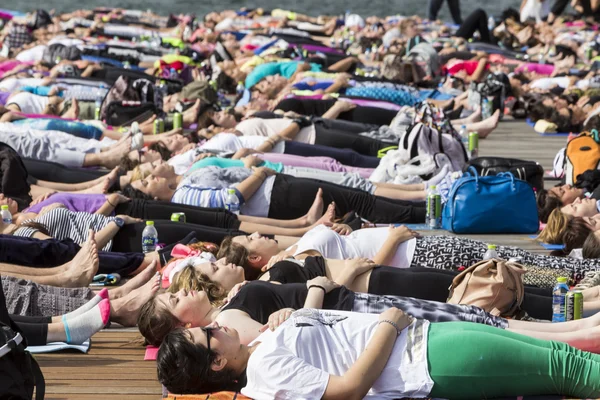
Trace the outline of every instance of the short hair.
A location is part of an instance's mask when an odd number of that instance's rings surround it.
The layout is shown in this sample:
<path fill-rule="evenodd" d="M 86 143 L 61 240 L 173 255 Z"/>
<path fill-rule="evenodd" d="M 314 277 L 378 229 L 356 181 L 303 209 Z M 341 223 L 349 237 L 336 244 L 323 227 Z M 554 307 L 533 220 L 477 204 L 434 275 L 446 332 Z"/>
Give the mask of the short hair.
<path fill-rule="evenodd" d="M 591 232 L 584 243 L 582 249 L 582 254 L 583 258 L 588 259 L 596 259 L 600 258 L 600 241 L 595 234 L 595 232 Z"/>
<path fill-rule="evenodd" d="M 240 266 L 242 266 L 245 272 L 245 276 L 247 280 L 256 280 L 262 272 L 253 267 L 249 262 L 250 252 L 242 245 L 233 242 L 233 236 L 227 236 L 221 243 L 217 258 L 221 258 L 225 257 L 227 262 Z"/>
<path fill-rule="evenodd" d="M 139 190 L 134 188 L 131 184 L 129 184 L 122 188 L 122 194 L 126 197 L 131 198 L 129 199 L 149 200 L 153 200 L 153 197 Z"/>
<path fill-rule="evenodd" d="M 539 218 L 542 223 L 547 223 L 550 215 L 554 210 L 560 208 L 562 204 L 561 200 L 546 190 L 542 188 L 537 194 L 536 203 L 537 201 L 538 214 Z"/>
<path fill-rule="evenodd" d="M 204 346 L 193 343 L 189 331 L 179 328 L 167 334 L 160 347 L 157 356 L 157 363 L 158 379 L 171 393 L 184 394 L 211 393 L 221 391 L 239 391 L 245 384 L 245 379 L 240 379 L 230 368 L 225 368 L 219 371 L 214 371 L 211 366 L 218 354 Z"/>

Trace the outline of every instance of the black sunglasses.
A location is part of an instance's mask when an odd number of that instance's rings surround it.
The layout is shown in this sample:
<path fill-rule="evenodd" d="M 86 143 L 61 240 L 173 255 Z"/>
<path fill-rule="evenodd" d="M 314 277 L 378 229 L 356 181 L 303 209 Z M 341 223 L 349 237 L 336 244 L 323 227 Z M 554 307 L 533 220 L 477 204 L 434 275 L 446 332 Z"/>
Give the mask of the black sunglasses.
<path fill-rule="evenodd" d="M 209 355 L 209 362 L 210 360 L 210 353 L 211 351 L 210 340 L 212 336 L 212 333 L 210 332 L 216 328 L 208 327 L 203 327 L 205 328 L 200 328 L 206 333 L 207 343 L 207 347 Z"/>

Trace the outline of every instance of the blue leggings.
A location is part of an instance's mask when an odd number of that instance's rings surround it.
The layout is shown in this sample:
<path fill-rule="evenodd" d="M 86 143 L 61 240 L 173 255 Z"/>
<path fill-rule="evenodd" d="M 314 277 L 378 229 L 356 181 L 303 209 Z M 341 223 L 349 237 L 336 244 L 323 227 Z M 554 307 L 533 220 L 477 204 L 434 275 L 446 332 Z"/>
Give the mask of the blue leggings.
<path fill-rule="evenodd" d="M 93 126 L 78 122 L 58 119 L 26 119 L 14 121 L 14 123 L 32 128 L 32 129 L 53 131 L 61 131 L 80 138 L 100 140 L 103 134 L 103 131 Z"/>

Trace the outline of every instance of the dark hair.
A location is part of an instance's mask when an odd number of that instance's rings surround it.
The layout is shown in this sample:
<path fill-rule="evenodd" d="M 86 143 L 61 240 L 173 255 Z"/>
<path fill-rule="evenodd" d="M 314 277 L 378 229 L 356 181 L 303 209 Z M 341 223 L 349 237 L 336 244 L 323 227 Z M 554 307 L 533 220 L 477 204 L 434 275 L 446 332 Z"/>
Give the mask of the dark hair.
<path fill-rule="evenodd" d="M 155 346 L 159 346 L 168 333 L 174 330 L 182 325 L 178 318 L 174 316 L 168 308 L 161 309 L 155 295 L 140 308 L 140 313 L 138 317 L 137 324 L 140 332 L 148 344 Z"/>
<path fill-rule="evenodd" d="M 14 232 L 20 228 L 25 227 L 37 230 L 41 233 L 47 236 L 52 236 L 49 232 L 48 228 L 43 224 L 33 221 L 28 221 L 30 222 L 26 222 L 22 223 L 15 228 L 10 234 L 14 234 Z"/>
<path fill-rule="evenodd" d="M 165 338 L 157 354 L 157 360 L 158 380 L 172 393 L 180 394 L 211 393 L 221 391 L 239 391 L 245 384 L 245 379 L 240 379 L 230 368 L 225 368 L 219 371 L 214 371 L 211 367 L 218 354 L 204 346 L 193 343 L 189 332 L 181 328 L 169 333 Z"/>
<path fill-rule="evenodd" d="M 533 103 L 528 109 L 529 118 L 534 122 L 541 120 L 546 120 L 550 119 L 551 115 L 552 115 L 553 109 L 545 106 L 542 100 L 538 100 Z"/>
<path fill-rule="evenodd" d="M 124 187 L 121 189 L 123 195 L 131 199 L 149 200 L 153 200 L 153 197 L 139 190 L 134 188 L 131 184 L 129 184 Z"/>
<path fill-rule="evenodd" d="M 168 149 L 164 142 L 160 141 L 155 143 L 154 143 L 149 146 L 148 147 L 149 150 L 153 150 L 158 152 L 164 161 L 168 161 L 171 157 L 172 156 L 172 152 Z"/>
<path fill-rule="evenodd" d="M 582 250 L 582 254 L 583 258 L 588 259 L 596 259 L 600 258 L 600 240 L 596 237 L 595 232 L 591 232 L 588 236 L 583 245 Z"/>
<path fill-rule="evenodd" d="M 538 211 L 539 218 L 542 223 L 547 223 L 549 217 L 553 210 L 560 208 L 562 204 L 561 200 L 556 197 L 546 190 L 542 188 L 537 194 L 537 199 L 536 199 Z"/>
<path fill-rule="evenodd" d="M 562 241 L 565 246 L 563 250 L 566 256 L 574 249 L 582 248 L 587 239 L 591 233 L 593 233 L 589 227 L 582 218 L 578 217 L 574 217 L 569 220 L 566 226 L 565 230 L 563 234 Z"/>
<path fill-rule="evenodd" d="M 245 274 L 246 280 L 255 280 L 261 275 L 261 271 L 253 267 L 249 262 L 250 252 L 243 246 L 232 241 L 234 237 L 232 236 L 227 236 L 221 243 L 219 251 L 217 255 L 217 259 L 225 257 L 227 262 L 243 267 Z"/>
<path fill-rule="evenodd" d="M 126 155 L 121 158 L 119 165 L 120 170 L 123 171 L 129 171 L 135 169 L 138 165 L 139 167 L 140 163 L 139 159 L 137 160 L 133 160 Z"/>
<path fill-rule="evenodd" d="M 562 115 L 558 110 L 554 110 L 551 116 L 549 121 L 554 123 L 557 127 L 557 132 L 568 132 L 572 131 L 573 126 L 571 120 L 571 110 L 569 110 L 569 116 Z"/>
<path fill-rule="evenodd" d="M 600 130 L 600 115 L 595 115 L 591 117 L 590 117 L 583 127 L 583 131 L 590 131 L 593 129 Z"/>

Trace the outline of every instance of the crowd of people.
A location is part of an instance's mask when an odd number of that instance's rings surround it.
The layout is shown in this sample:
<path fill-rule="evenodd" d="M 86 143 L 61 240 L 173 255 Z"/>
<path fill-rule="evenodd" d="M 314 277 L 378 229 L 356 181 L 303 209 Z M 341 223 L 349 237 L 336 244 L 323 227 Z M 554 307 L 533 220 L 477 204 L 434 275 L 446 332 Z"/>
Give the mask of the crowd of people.
<path fill-rule="evenodd" d="M 418 154 L 418 163 L 404 152 L 401 142 L 418 124 L 442 132 L 462 147 L 460 132 L 473 132 L 482 140 L 492 134 L 502 118 L 527 119 L 543 132 L 600 131 L 600 48 L 596 21 L 598 1 L 573 1 L 575 15 L 562 16 L 566 1 L 524 0 L 520 10 L 509 9 L 495 17 L 479 9 L 462 19 L 458 0 L 448 0 L 455 26 L 435 20 L 442 1 L 430 0 L 428 20 L 416 16 L 364 17 L 352 13 L 316 17 L 289 10 L 246 9 L 164 17 L 149 11 L 99 8 L 56 14 L 40 10 L 24 13 L 0 9 L 0 203 L 0 272 L 7 309 L 31 346 L 55 342 L 82 343 L 110 323 L 138 327 L 147 344 L 158 347 L 158 380 L 176 394 L 238 391 L 251 398 L 331 399 L 424 397 L 465 398 L 560 394 L 582 397 L 600 396 L 600 350 L 596 338 L 600 329 L 600 291 L 593 285 L 583 291 L 583 320 L 551 324 L 554 277 L 563 276 L 576 283 L 594 278 L 600 264 L 600 176 L 598 170 L 588 170 L 573 184 L 537 191 L 539 218 L 546 226 L 537 239 L 565 247 L 554 255 L 533 254 L 517 247 L 498 246 L 498 258 L 519 260 L 527 268 L 522 309 L 529 320 L 507 319 L 472 305 L 447 304 L 448 290 L 460 270 L 482 260 L 487 244 L 460 236 L 422 235 L 404 225 L 425 222 L 427 193 L 435 186 L 444 201 L 467 162 L 456 154 Z M 96 292 L 89 285 L 99 274 L 130 278 L 122 286 Z M 159 246 L 147 245 L 146 222 L 153 221 Z"/>

